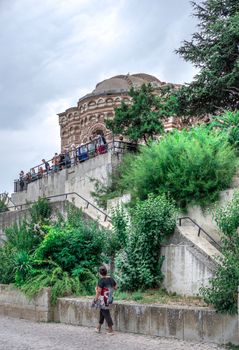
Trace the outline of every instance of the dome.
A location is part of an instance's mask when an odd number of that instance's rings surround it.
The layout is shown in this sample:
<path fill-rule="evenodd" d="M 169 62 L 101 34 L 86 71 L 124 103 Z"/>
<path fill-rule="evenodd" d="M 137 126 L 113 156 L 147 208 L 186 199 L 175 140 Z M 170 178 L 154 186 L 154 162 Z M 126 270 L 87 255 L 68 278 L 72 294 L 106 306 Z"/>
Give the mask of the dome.
<path fill-rule="evenodd" d="M 152 83 L 153 87 L 158 87 L 162 85 L 162 84 L 159 79 L 151 75 L 143 73 L 137 73 L 139 74 L 135 74 L 129 75 L 131 74 L 123 75 L 118 75 L 110 78 L 98 83 L 92 93 L 95 94 L 100 94 L 110 92 L 129 91 L 131 87 L 138 88 L 145 83 L 146 84 Z"/>

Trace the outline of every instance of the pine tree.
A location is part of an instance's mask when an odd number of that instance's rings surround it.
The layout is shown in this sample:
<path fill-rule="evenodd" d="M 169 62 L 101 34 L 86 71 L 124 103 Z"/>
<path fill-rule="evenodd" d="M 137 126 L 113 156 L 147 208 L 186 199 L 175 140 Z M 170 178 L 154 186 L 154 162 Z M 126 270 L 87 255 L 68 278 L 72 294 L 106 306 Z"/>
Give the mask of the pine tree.
<path fill-rule="evenodd" d="M 169 93 L 171 87 L 167 86 L 163 89 L 161 89 L 161 96 L 155 95 L 153 87 L 149 84 L 147 85 L 143 84 L 140 89 L 130 89 L 129 95 L 133 98 L 129 105 L 123 102 L 120 107 L 115 109 L 115 115 L 113 120 L 107 120 L 106 123 L 107 128 L 111 130 L 114 134 L 126 136 L 130 141 L 137 142 L 141 140 L 144 140 L 146 144 L 156 136 L 162 134 L 164 131 L 163 120 L 168 117 L 174 115 L 176 100 L 174 96 L 170 96 Z"/>
<path fill-rule="evenodd" d="M 178 92 L 179 109 L 177 114 L 199 115 L 204 115 L 208 113 L 219 113 L 226 109 L 231 110 L 235 110 L 239 108 L 239 0 L 207 0 L 198 4 L 192 1 L 194 14 L 199 20 L 199 31 L 193 34 L 191 41 L 184 41 L 182 46 L 176 52 L 180 54 L 185 60 L 193 63 L 199 69 L 199 73 L 195 77 L 191 84 L 183 86 Z"/>

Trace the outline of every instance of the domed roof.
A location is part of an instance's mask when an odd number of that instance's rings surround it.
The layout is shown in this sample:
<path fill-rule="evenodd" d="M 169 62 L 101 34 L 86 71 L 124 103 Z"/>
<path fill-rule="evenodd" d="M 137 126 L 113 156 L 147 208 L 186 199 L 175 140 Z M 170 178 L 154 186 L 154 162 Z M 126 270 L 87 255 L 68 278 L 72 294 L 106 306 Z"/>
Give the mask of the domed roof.
<path fill-rule="evenodd" d="M 135 74 L 129 75 L 131 74 L 123 75 L 118 75 L 110 78 L 98 83 L 92 93 L 95 94 L 99 94 L 106 93 L 110 91 L 126 91 L 130 90 L 131 87 L 137 88 L 141 86 L 141 85 L 145 83 L 146 84 L 151 83 L 154 87 L 158 87 L 162 85 L 161 81 L 155 77 L 151 75 L 143 73 L 137 73 L 139 74 Z"/>

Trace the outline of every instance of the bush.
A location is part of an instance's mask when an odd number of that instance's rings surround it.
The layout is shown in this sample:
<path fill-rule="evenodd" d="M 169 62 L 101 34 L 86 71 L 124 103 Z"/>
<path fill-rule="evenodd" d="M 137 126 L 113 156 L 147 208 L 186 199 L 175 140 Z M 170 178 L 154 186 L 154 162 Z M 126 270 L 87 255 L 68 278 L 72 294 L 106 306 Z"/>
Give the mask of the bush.
<path fill-rule="evenodd" d="M 201 289 L 201 293 L 204 299 L 208 303 L 213 304 L 217 311 L 223 312 L 227 312 L 234 315 L 237 311 L 237 291 L 239 283 L 239 236 L 238 232 L 239 222 L 239 192 L 235 192 L 232 201 L 230 202 L 224 207 L 218 209 L 215 216 L 216 222 L 223 233 L 222 242 L 222 251 L 223 257 L 219 261 L 219 265 L 214 277 L 210 281 L 210 287 Z"/>
<path fill-rule="evenodd" d="M 234 147 L 237 152 L 239 152 L 239 111 L 235 111 L 237 112 L 227 112 L 221 115 L 213 117 L 210 126 L 213 128 L 218 128 L 226 132 L 228 138 L 228 142 Z"/>
<path fill-rule="evenodd" d="M 84 294 L 94 292 L 96 281 L 95 273 L 102 262 L 102 258 L 106 239 L 106 232 L 98 227 L 96 223 L 84 220 L 81 210 L 77 209 L 73 205 L 69 205 L 67 218 L 65 222 L 61 216 L 56 222 L 50 222 L 50 212 L 48 209 L 49 203 L 40 199 L 37 204 L 32 207 L 31 212 L 31 218 L 29 222 L 25 221 L 19 227 L 16 225 L 6 230 L 7 241 L 0 249 L 0 283 L 14 283 L 31 297 L 39 292 L 43 287 L 52 287 L 52 302 L 55 302 L 57 297 L 72 294 Z"/>
<path fill-rule="evenodd" d="M 47 267 L 42 266 L 38 266 L 38 269 L 32 269 L 28 277 L 21 287 L 21 290 L 25 292 L 27 296 L 32 297 L 38 293 L 42 288 L 47 287 L 51 287 L 51 301 L 54 305 L 58 297 L 70 295 L 74 294 L 79 295 L 82 291 L 80 280 L 78 276 L 70 276 L 70 274 L 62 270 L 62 268 L 56 264 L 52 262 L 47 262 Z M 42 262 L 40 264 L 44 265 Z"/>
<path fill-rule="evenodd" d="M 0 247 L 0 283 L 7 284 L 16 282 L 15 281 L 15 257 L 16 251 L 12 246 L 7 243 L 4 244 L 4 245 Z"/>
<path fill-rule="evenodd" d="M 205 127 L 199 127 L 189 130 L 175 131 L 165 136 L 158 143 L 152 143 L 150 147 L 144 147 L 139 155 L 133 160 L 123 176 L 123 186 L 129 190 L 132 194 L 134 199 L 138 198 L 142 200 L 146 199 L 149 193 L 153 193 L 157 195 L 163 193 L 168 194 L 182 207 L 186 207 L 187 204 L 192 203 L 204 205 L 214 201 L 218 198 L 218 193 L 229 186 L 236 167 L 236 156 L 233 150 L 228 143 L 226 135 L 217 131 L 210 131 Z"/>
<path fill-rule="evenodd" d="M 161 268 L 163 259 L 160 255 L 160 251 L 161 245 L 165 242 L 169 235 L 173 233 L 175 226 L 175 205 L 164 196 L 154 197 L 151 194 L 145 202 L 137 202 L 136 207 L 130 211 L 130 219 L 128 223 L 126 245 L 125 249 L 118 253 L 116 257 L 116 272 L 121 290 L 135 291 L 144 288 L 150 288 L 157 287 L 163 279 Z"/>

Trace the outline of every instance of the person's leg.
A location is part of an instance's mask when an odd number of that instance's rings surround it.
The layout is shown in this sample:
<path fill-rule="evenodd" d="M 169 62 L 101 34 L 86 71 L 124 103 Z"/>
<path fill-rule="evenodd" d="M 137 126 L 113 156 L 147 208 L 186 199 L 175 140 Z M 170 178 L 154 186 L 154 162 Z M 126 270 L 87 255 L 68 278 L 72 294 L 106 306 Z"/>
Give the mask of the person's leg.
<path fill-rule="evenodd" d="M 97 328 L 97 332 L 100 332 L 101 330 L 101 326 L 103 325 L 105 317 L 104 316 L 103 312 L 102 311 L 104 310 L 100 309 L 99 322 L 99 324 Z"/>
<path fill-rule="evenodd" d="M 113 327 L 112 329 L 113 323 L 110 313 L 110 310 L 108 309 L 105 310 L 101 310 L 104 317 L 108 325 L 109 331 L 107 332 L 112 333 L 113 333 Z"/>

